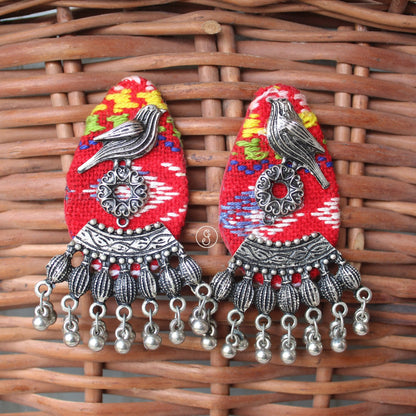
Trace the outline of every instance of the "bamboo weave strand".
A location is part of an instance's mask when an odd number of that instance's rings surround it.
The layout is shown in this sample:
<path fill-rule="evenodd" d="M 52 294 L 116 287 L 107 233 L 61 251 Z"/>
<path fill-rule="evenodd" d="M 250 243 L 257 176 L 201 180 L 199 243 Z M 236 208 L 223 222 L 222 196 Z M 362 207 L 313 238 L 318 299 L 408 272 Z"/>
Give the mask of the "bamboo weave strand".
<path fill-rule="evenodd" d="M 334 1 L 318 0 L 282 1 L 260 0 L 108 1 L 30 0 L 0 3 L 0 15 L 5 19 L 0 30 L 0 299 L 0 359 L 0 398 L 6 414 L 49 415 L 107 414 L 206 415 L 216 416 L 274 414 L 301 415 L 392 415 L 416 413 L 415 389 L 416 209 L 416 125 L 414 114 L 416 107 L 416 19 L 412 1 Z M 221 358 L 218 349 L 210 353 L 202 350 L 198 338 L 188 337 L 182 345 L 174 347 L 167 339 L 170 312 L 166 302 L 161 303 L 158 317 L 164 344 L 158 351 L 146 352 L 139 341 L 127 356 L 117 355 L 110 344 L 100 353 L 92 353 L 85 344 L 70 350 L 61 343 L 61 319 L 43 334 L 32 329 L 30 313 L 37 301 L 32 288 L 42 278 L 48 258 L 64 249 L 68 239 L 62 208 L 66 170 L 83 130 L 84 119 L 112 85 L 132 73 L 153 80 L 167 101 L 183 139 L 191 186 L 189 212 L 181 240 L 201 266 L 206 280 L 225 267 L 229 259 L 221 241 L 208 252 L 195 243 L 195 232 L 203 225 L 217 226 L 219 191 L 230 148 L 243 120 L 245 109 L 257 89 L 279 81 L 301 89 L 322 125 L 335 165 L 342 201 L 340 251 L 349 260 L 361 264 L 362 281 L 374 290 L 371 333 L 360 339 L 347 324 L 350 349 L 341 355 L 329 351 L 328 316 L 321 327 L 326 351 L 317 359 L 300 350 L 294 366 L 283 366 L 279 357 L 280 325 L 272 327 L 273 361 L 264 367 L 254 363 L 254 345 L 236 357 L 237 366 Z M 230 303 L 224 303 L 218 311 L 219 332 L 224 336 Z M 89 332 L 88 297 L 82 302 L 81 331 Z M 243 330 L 254 337 L 255 310 L 248 311 Z M 141 329 L 145 321 L 139 305 L 134 305 L 133 325 Z M 59 300 L 67 288 L 58 284 L 52 299 L 60 314 Z M 110 331 L 115 330 L 114 318 L 105 318 Z M 294 334 L 301 345 L 302 323 Z M 276 311 L 271 315 L 276 324 L 282 315 Z M 116 306 L 112 300 L 107 307 L 112 315 Z M 347 295 L 346 302 L 354 305 L 353 296 Z M 189 307 L 196 305 L 189 292 Z"/>

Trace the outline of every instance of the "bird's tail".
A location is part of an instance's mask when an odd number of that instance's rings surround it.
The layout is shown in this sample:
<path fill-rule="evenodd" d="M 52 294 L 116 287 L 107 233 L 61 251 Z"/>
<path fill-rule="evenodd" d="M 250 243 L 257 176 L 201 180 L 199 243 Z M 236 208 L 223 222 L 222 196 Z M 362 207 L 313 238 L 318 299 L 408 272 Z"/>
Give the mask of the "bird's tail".
<path fill-rule="evenodd" d="M 317 180 L 323 189 L 327 189 L 330 185 L 330 184 L 324 175 L 319 166 L 318 163 L 314 161 L 314 163 L 307 167 L 310 172 Z"/>
<path fill-rule="evenodd" d="M 80 175 L 81 174 L 93 167 L 97 162 L 95 155 L 94 155 L 83 164 L 82 165 L 78 167 L 77 171 Z"/>

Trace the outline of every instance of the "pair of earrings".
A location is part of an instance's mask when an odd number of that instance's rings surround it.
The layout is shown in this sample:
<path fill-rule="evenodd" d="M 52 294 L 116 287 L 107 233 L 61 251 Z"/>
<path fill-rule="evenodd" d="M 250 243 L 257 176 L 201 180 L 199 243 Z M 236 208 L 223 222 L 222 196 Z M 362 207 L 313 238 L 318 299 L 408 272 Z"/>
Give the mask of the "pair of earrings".
<path fill-rule="evenodd" d="M 113 295 L 118 305 L 116 314 L 119 324 L 115 332 L 115 349 L 122 354 L 129 352 L 136 336 L 130 321 L 133 314 L 131 305 L 137 297 L 143 298 L 142 311 L 148 320 L 142 331 L 143 346 L 151 351 L 161 344 L 160 330 L 155 320 L 158 309 L 157 296 L 161 293 L 167 296 L 172 314 L 169 336 L 171 343 L 180 344 L 185 340 L 185 325 L 181 315 L 187 305 L 181 289 L 188 285 L 199 300 L 189 319 L 191 330 L 202 337 L 201 344 L 207 351 L 216 347 L 216 324 L 213 318 L 219 302 L 231 298 L 235 307 L 228 315 L 230 329 L 222 349 L 223 356 L 230 359 L 250 344 L 241 329 L 245 311 L 254 303 L 259 312 L 255 324 L 257 331 L 255 346 L 257 362 L 266 363 L 271 360 L 270 314 L 277 306 L 284 314 L 280 323 L 286 332 L 281 339 L 281 359 L 289 365 L 296 359 L 296 340 L 292 333 L 298 321 L 295 315 L 301 303 L 307 306 L 305 317 L 308 324 L 304 336 L 307 351 L 312 355 L 318 355 L 323 349 L 318 325 L 322 315 L 319 308 L 321 296 L 332 303 L 334 319 L 330 327 L 331 348 L 339 352 L 346 348 L 345 318 L 348 306 L 340 300 L 344 289 L 354 290 L 361 305 L 354 315 L 354 330 L 360 335 L 367 333 L 369 316 L 365 306 L 371 300 L 371 290 L 362 287 L 358 271 L 343 259 L 339 251 L 333 247 L 338 237 L 339 219 L 338 193 L 331 160 L 315 117 L 306 105 L 304 97 L 293 87 L 275 85 L 259 90 L 250 106 L 227 165 L 220 197 L 220 229 L 224 242 L 233 255 L 226 270 L 216 274 L 209 285 L 203 282 L 200 268 L 177 240 L 185 219 L 188 197 L 186 170 L 179 133 L 158 90 L 146 79 L 130 76 L 114 86 L 86 120 L 86 131 L 78 147 L 68 174 L 65 207 L 67 226 L 73 238 L 65 252 L 52 258 L 48 264 L 46 279 L 36 284 L 35 291 L 40 300 L 32 323 L 36 329 L 44 330 L 56 321 L 56 314 L 50 301 L 52 290 L 57 283 L 68 281 L 69 294 L 62 299 L 62 308 L 66 314 L 63 326 L 65 345 L 74 346 L 80 342 L 78 319 L 75 313 L 81 296 L 90 290 L 94 300 L 90 308 L 92 322 L 88 346 L 98 352 L 106 345 L 108 335 L 103 319 L 106 314 L 105 301 Z M 238 269 L 245 273 L 241 279 L 236 277 Z M 74 268 L 75 257 L 80 257 L 80 264 Z"/>

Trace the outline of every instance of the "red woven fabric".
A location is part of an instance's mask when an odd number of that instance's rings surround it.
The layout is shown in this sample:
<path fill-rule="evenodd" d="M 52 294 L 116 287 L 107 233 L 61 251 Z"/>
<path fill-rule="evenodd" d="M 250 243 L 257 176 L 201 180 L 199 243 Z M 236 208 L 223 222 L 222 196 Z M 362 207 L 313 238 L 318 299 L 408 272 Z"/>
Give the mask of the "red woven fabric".
<path fill-rule="evenodd" d="M 303 95 L 293 87 L 278 84 L 259 90 L 250 105 L 230 156 L 224 177 L 220 197 L 220 230 L 224 241 L 230 252 L 234 253 L 247 236 L 252 233 L 275 242 L 293 240 L 315 232 L 321 233 L 333 245 L 337 243 L 340 221 L 338 190 L 333 169 L 332 161 L 326 147 L 322 132 L 314 114 L 310 110 Z M 304 184 L 304 203 L 302 207 L 288 216 L 277 219 L 273 225 L 264 225 L 263 215 L 254 197 L 254 187 L 260 174 L 271 166 L 282 163 L 280 157 L 276 155 L 267 142 L 266 133 L 267 122 L 270 114 L 271 104 L 266 101 L 267 97 L 279 97 L 289 99 L 304 124 L 325 149 L 325 153 L 316 155 L 317 162 L 330 185 L 327 189 L 323 189 L 312 175 L 304 169 L 297 170 Z"/>
<path fill-rule="evenodd" d="M 102 176 L 114 166 L 112 161 L 104 161 L 80 175 L 76 169 L 101 148 L 103 144 L 93 141 L 95 137 L 134 117 L 140 108 L 151 103 L 166 110 L 167 106 L 152 83 L 140 77 L 130 77 L 123 80 L 111 89 L 101 103 L 95 108 L 87 119 L 85 135 L 81 139 L 67 176 L 67 185 L 65 203 L 66 220 L 70 234 L 74 235 L 90 220 L 94 218 L 108 227 L 118 228 L 115 217 L 105 212 L 96 197 L 96 189 Z M 154 148 L 146 155 L 133 161 L 132 167 L 144 176 L 148 189 L 149 197 L 143 209 L 130 219 L 128 228 L 133 229 L 160 221 L 169 229 L 174 236 L 178 237 L 185 221 L 188 199 L 188 190 L 184 159 L 179 132 L 175 128 L 171 115 L 166 111 L 160 119 L 158 139 Z"/>

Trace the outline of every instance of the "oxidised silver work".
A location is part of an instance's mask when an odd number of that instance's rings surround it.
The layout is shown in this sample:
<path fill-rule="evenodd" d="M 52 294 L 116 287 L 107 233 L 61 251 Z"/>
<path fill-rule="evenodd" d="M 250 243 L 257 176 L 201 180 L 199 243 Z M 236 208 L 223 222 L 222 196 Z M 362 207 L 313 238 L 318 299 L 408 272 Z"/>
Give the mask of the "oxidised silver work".
<path fill-rule="evenodd" d="M 291 162 L 294 169 L 305 168 L 317 179 L 323 189 L 328 188 L 330 184 L 325 177 L 315 159 L 315 154 L 324 153 L 325 149 L 319 144 L 315 138 L 304 125 L 302 121 L 294 109 L 290 101 L 284 98 L 269 98 L 267 99 L 271 104 L 271 111 L 267 127 L 267 138 L 271 147 L 279 156 L 283 158 L 282 163 Z"/>
<path fill-rule="evenodd" d="M 223 355 L 227 358 L 231 358 L 236 354 L 242 335 L 239 327 L 244 318 L 244 312 L 254 303 L 262 319 L 266 319 L 276 306 L 285 314 L 282 324 L 287 331 L 281 341 L 281 358 L 287 364 L 293 363 L 296 357 L 296 343 L 291 332 L 297 321 L 295 315 L 302 303 L 308 307 L 306 318 L 310 325 L 305 334 L 305 344 L 311 355 L 317 355 L 323 350 L 317 324 L 320 319 L 320 312 L 316 313 L 322 297 L 336 305 L 345 304 L 340 301 L 344 289 L 357 290 L 357 299 L 361 304 L 361 308 L 356 312 L 354 328 L 358 334 L 367 333 L 369 316 L 365 307 L 371 296 L 369 289 L 360 287 L 361 281 L 359 273 L 353 266 L 345 261 L 339 251 L 331 245 L 325 237 L 318 233 L 313 233 L 293 241 L 275 242 L 251 235 L 244 240 L 230 261 L 226 270 L 216 274 L 211 282 L 214 299 L 218 301 L 230 297 L 235 305 L 233 316 L 229 318 L 231 329 L 223 349 Z M 334 311 L 335 320 L 331 325 L 332 348 L 337 351 L 341 351 L 345 345 L 345 330 L 342 317 L 337 306 Z M 256 359 L 264 364 L 270 360 L 270 341 L 263 327 L 259 324 L 256 348 Z M 239 267 L 244 271 L 244 276 L 237 284 L 234 280 L 234 274 Z M 281 282 L 280 288 L 272 287 L 273 276 L 280 276 Z M 317 284 L 310 275 L 313 269 L 318 269 L 320 277 Z M 300 284 L 294 285 L 291 279 L 295 273 L 301 275 Z M 258 273 L 262 275 L 263 284 L 254 284 L 253 279 Z M 338 270 L 333 275 L 330 270 L 331 265 Z M 346 311 L 342 310 L 342 315 L 345 316 Z M 237 314 L 239 319 L 233 319 Z"/>
<path fill-rule="evenodd" d="M 171 308 L 175 315 L 171 327 L 171 340 L 177 344 L 184 340 L 183 322 L 180 313 L 185 307 L 185 301 L 180 295 L 182 287 L 188 285 L 199 294 L 203 287 L 201 270 L 195 261 L 185 253 L 183 247 L 163 224 L 157 223 L 133 230 L 115 229 L 91 220 L 78 233 L 68 245 L 65 253 L 52 258 L 47 267 L 47 278 L 36 286 L 36 293 L 40 299 L 40 305 L 35 309 L 34 328 L 44 330 L 55 322 L 56 316 L 49 298 L 55 284 L 67 280 L 70 293 L 63 299 L 63 309 L 68 313 L 64 325 L 64 340 L 67 345 L 74 346 L 79 343 L 78 319 L 74 313 L 78 303 L 78 299 L 90 289 L 94 300 L 90 315 L 95 321 L 91 329 L 90 348 L 96 352 L 103 348 L 107 338 L 105 326 L 102 320 L 106 312 L 105 303 L 110 296 L 114 296 L 119 306 L 117 317 L 120 323 L 116 331 L 115 349 L 122 354 L 129 352 L 136 335 L 128 321 L 132 316 L 131 303 L 139 296 L 144 298 L 147 306 L 152 303 L 154 310 L 147 310 L 149 321 L 144 330 L 144 342 L 147 349 L 157 348 L 160 343 L 157 324 L 152 321 L 152 317 L 157 311 L 156 295 L 160 291 L 172 299 Z M 199 295 L 201 301 L 194 317 L 207 326 L 206 330 L 202 335 L 216 333 L 211 315 L 216 309 L 216 303 L 210 298 L 211 292 L 209 287 L 208 293 Z M 80 266 L 72 267 L 71 259 L 79 251 L 84 256 Z M 119 273 L 116 279 L 111 276 L 110 267 L 114 265 L 119 266 Z M 99 260 L 101 264 L 100 270 L 94 272 L 91 267 L 93 260 Z M 159 264 L 161 271 L 157 274 L 151 271 L 155 261 Z M 178 257 L 178 264 L 175 268 L 170 264 L 172 257 Z M 136 277 L 132 273 L 132 269 L 136 270 Z M 214 305 L 210 310 L 209 304 Z"/>
<path fill-rule="evenodd" d="M 279 164 L 267 169 L 261 174 L 257 180 L 254 191 L 257 204 L 264 213 L 264 222 L 267 224 L 273 224 L 276 218 L 288 215 L 302 206 L 304 193 L 303 188 L 303 183 L 297 173 L 296 175 L 296 170 L 283 164 Z M 283 184 L 287 189 L 287 193 L 282 198 L 276 197 L 273 193 L 273 189 L 274 185 L 279 183 Z"/>
<path fill-rule="evenodd" d="M 139 110 L 133 120 L 128 121 L 94 138 L 94 141 L 103 142 L 103 147 L 82 165 L 78 169 L 78 173 L 83 173 L 98 164 L 105 161 L 110 160 L 114 162 L 114 167 L 117 167 L 120 161 L 125 160 L 127 166 L 130 166 L 132 160 L 142 157 L 152 150 L 156 142 L 158 130 L 158 125 L 160 118 L 165 111 L 154 105 L 147 105 Z"/>
<path fill-rule="evenodd" d="M 265 224 L 272 225 L 277 218 L 286 216 L 294 212 L 302 206 L 304 193 L 301 178 L 296 172 L 302 168 L 307 169 L 318 181 L 324 190 L 330 185 L 315 159 L 315 154 L 324 153 L 325 150 L 303 124 L 289 100 L 284 98 L 268 98 L 267 101 L 271 103 L 271 109 L 266 131 L 266 135 L 270 146 L 282 160 L 280 165 L 273 166 L 262 173 L 257 180 L 255 187 L 255 197 L 259 208 L 263 211 Z M 280 198 L 276 197 L 273 193 L 273 186 L 278 183 L 284 184 L 287 189 L 287 194 Z"/>
<path fill-rule="evenodd" d="M 117 217 L 117 226 L 125 228 L 128 224 L 129 218 L 139 212 L 145 204 L 147 197 L 147 187 L 143 178 L 138 172 L 131 169 L 132 160 L 142 157 L 151 151 L 156 142 L 158 131 L 158 126 L 160 118 L 165 111 L 154 105 L 147 105 L 139 110 L 134 119 L 126 122 L 94 138 L 94 140 L 103 143 L 103 147 L 82 165 L 78 169 L 78 173 L 82 173 L 102 162 L 110 160 L 114 163 L 113 169 L 107 172 L 101 179 L 97 191 L 97 197 L 103 209 L 110 214 Z M 129 195 L 125 199 L 117 196 L 116 193 L 120 186 L 127 186 Z M 124 160 L 126 165 L 119 165 Z"/>
<path fill-rule="evenodd" d="M 144 206 L 147 199 L 147 186 L 143 177 L 137 172 L 132 170 L 126 166 L 118 166 L 104 175 L 97 189 L 97 196 L 103 209 L 110 214 L 118 218 L 118 226 L 125 226 L 125 222 L 130 217 L 140 211 Z M 116 191 L 122 186 L 128 187 L 128 198 L 121 198 L 116 195 Z M 119 220 L 124 220 L 123 222 Z"/>

